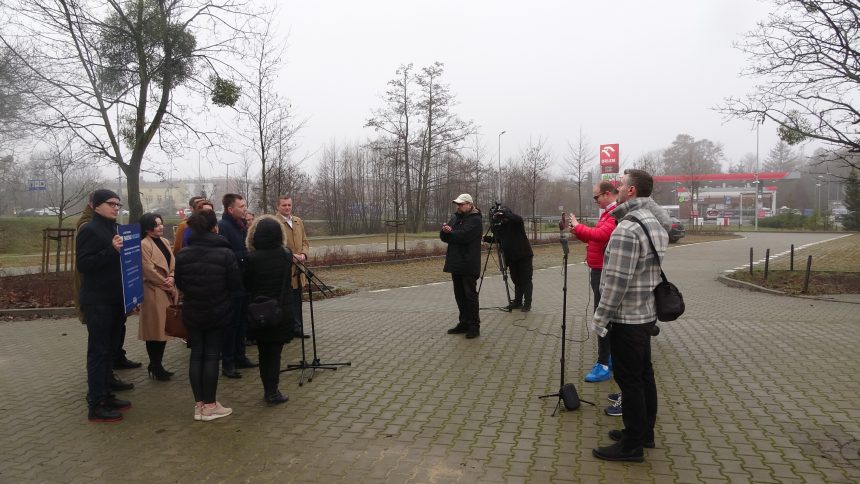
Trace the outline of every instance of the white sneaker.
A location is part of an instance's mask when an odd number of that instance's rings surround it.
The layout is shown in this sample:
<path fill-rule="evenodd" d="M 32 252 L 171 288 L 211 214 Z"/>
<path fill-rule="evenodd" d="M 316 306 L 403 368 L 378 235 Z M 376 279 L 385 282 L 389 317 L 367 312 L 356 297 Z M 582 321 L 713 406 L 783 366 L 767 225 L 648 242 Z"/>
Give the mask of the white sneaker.
<path fill-rule="evenodd" d="M 223 407 L 220 403 L 216 401 L 214 407 L 209 407 L 205 405 L 202 409 L 201 414 L 201 421 L 211 421 L 220 418 L 228 416 L 232 413 L 232 408 Z"/>
<path fill-rule="evenodd" d="M 197 421 L 202 421 L 202 411 L 203 405 L 199 405 L 201 406 L 195 405 L 194 414 L 194 420 Z"/>

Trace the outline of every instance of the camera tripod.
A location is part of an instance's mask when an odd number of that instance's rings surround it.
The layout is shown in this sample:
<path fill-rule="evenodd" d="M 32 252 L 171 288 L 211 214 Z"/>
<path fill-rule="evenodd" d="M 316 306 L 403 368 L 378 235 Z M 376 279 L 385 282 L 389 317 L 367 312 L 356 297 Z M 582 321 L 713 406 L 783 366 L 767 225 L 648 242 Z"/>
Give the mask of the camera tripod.
<path fill-rule="evenodd" d="M 497 237 L 493 236 L 493 242 L 488 243 L 489 246 L 480 278 L 480 281 L 478 285 L 478 294 L 480 292 L 488 264 L 494 247 L 496 247 L 497 260 L 500 272 L 506 289 L 507 303 L 506 307 L 500 309 L 508 312 L 512 312 L 511 306 L 512 302 L 508 280 L 508 269 L 500 243 Z M 489 234 L 492 230 L 492 223 L 482 239 L 483 241 Z"/>
<path fill-rule="evenodd" d="M 311 330 L 311 339 L 313 358 L 310 363 L 307 363 L 305 338 L 301 338 L 301 348 L 302 358 L 300 362 L 296 364 L 290 364 L 280 372 L 300 370 L 301 371 L 298 383 L 301 387 L 305 380 L 305 370 L 309 372 L 307 379 L 308 383 L 312 381 L 317 369 L 336 370 L 340 366 L 351 366 L 351 362 L 335 363 L 325 363 L 321 362 L 317 355 L 313 302 L 313 288 L 315 285 L 324 296 L 332 297 L 335 295 L 328 286 L 322 281 L 306 266 L 295 260 L 292 262 L 296 268 L 296 278 L 300 292 L 302 287 L 301 280 L 302 273 L 307 277 L 308 283 L 308 294 L 310 314 Z M 302 322 L 302 328 L 301 333 L 304 334 L 304 325 Z M 300 311 L 301 305 L 293 310 Z"/>
<path fill-rule="evenodd" d="M 587 403 L 594 406 L 593 402 L 580 399 L 574 384 L 570 383 L 565 384 L 566 325 L 566 315 L 568 268 L 568 262 L 569 248 L 564 226 L 564 218 L 562 218 L 560 242 L 563 250 L 563 271 L 564 275 L 563 292 L 562 322 L 561 345 L 560 372 L 560 387 L 558 392 L 539 396 L 538 398 L 543 399 L 551 397 L 558 397 L 558 401 L 552 414 L 554 417 L 558 411 L 561 404 L 564 403 L 565 409 L 570 411 L 578 409 L 581 402 Z"/>

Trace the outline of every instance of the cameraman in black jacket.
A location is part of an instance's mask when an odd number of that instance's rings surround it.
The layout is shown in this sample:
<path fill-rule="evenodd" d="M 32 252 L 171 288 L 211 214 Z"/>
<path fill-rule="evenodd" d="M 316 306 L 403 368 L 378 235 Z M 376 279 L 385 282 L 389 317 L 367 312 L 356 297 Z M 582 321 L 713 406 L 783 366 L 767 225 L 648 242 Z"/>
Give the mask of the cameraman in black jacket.
<path fill-rule="evenodd" d="M 533 271 L 533 252 L 526 234 L 523 218 L 506 207 L 497 207 L 491 215 L 492 231 L 493 235 L 486 235 L 483 240 L 488 243 L 497 242 L 503 255 L 515 287 L 515 297 L 505 309 L 510 310 L 521 307 L 522 312 L 529 312 L 531 308 L 533 289 L 532 275 Z"/>

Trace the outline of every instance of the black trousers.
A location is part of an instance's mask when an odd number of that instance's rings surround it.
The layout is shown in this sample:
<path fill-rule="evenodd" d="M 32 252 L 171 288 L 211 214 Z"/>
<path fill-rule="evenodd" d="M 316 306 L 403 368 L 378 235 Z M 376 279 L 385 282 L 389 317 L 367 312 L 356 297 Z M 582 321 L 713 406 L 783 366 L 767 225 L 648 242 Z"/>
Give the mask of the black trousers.
<path fill-rule="evenodd" d="M 222 342 L 223 329 L 219 328 L 204 331 L 196 328 L 189 328 L 189 342 L 191 350 L 189 369 L 189 378 L 194 396 L 195 402 L 214 403 L 216 399 L 219 371 L 218 365 Z"/>
<path fill-rule="evenodd" d="M 112 374 L 112 366 L 122 345 L 126 320 L 124 305 L 88 305 L 82 307 L 88 333 L 87 352 L 87 380 L 88 384 L 87 401 L 90 407 L 94 407 L 110 395 L 110 382 Z"/>
<path fill-rule="evenodd" d="M 654 427 L 656 420 L 658 400 L 653 368 L 651 360 L 651 332 L 657 322 L 645 323 L 647 324 L 624 324 L 612 323 L 609 335 L 614 355 L 614 377 L 623 395 L 624 449 L 628 450 L 642 446 L 645 440 L 654 440 Z"/>
<path fill-rule="evenodd" d="M 284 344 L 283 342 L 262 342 L 258 341 L 257 345 L 259 354 L 259 370 L 260 376 L 264 389 L 264 394 L 269 395 L 277 391 L 279 386 L 280 364 L 282 351 Z"/>
<path fill-rule="evenodd" d="M 459 311 L 459 324 L 480 325 L 479 306 L 479 298 L 477 290 L 477 282 L 478 276 L 474 275 L 452 274 L 452 279 L 455 298 Z"/>
<path fill-rule="evenodd" d="M 511 279 L 515 287 L 515 295 L 514 302 L 530 305 L 532 301 L 533 289 L 533 283 L 532 279 L 533 273 L 533 257 L 527 257 L 512 261 L 506 260 L 510 271 Z"/>
<path fill-rule="evenodd" d="M 238 296 L 233 299 L 233 309 L 230 323 L 224 328 L 222 338 L 221 358 L 223 367 L 233 369 L 235 368 L 235 361 L 246 359 L 245 343 L 245 339 L 247 331 L 247 296 Z"/>
<path fill-rule="evenodd" d="M 608 365 L 611 352 L 610 335 L 602 336 L 603 337 L 598 336 L 598 358 L 597 362 L 604 365 Z M 592 269 L 590 271 L 590 282 L 593 293 L 594 303 L 594 310 L 598 307 L 601 298 L 600 287 L 600 281 L 602 273 L 602 269 Z"/>

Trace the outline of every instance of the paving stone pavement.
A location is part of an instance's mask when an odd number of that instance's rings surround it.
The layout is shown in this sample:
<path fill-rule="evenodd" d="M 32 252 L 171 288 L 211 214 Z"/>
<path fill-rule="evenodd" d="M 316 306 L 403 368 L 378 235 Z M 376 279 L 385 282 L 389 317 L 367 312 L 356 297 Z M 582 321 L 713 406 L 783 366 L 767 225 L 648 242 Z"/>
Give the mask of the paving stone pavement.
<path fill-rule="evenodd" d="M 243 370 L 242 380 L 220 380 L 218 399 L 235 410 L 233 416 L 212 422 L 195 422 L 187 369 L 188 350 L 179 342 L 169 343 L 164 363 L 178 374 L 172 382 L 149 381 L 143 368 L 119 372 L 137 387 L 120 395 L 134 402 L 121 424 L 90 424 L 85 417 L 85 328 L 74 320 L 0 322 L 0 482 L 491 482 L 860 482 L 860 412 L 856 403 L 860 362 L 854 354 L 860 342 L 860 318 L 855 304 L 777 296 L 727 287 L 714 280 L 724 270 L 744 264 L 751 246 L 758 252 L 827 239 L 833 234 L 751 234 L 742 239 L 672 247 L 664 265 L 668 277 L 683 289 L 688 311 L 679 322 L 661 323 L 662 333 L 652 341 L 660 402 L 655 449 L 647 450 L 645 464 L 607 463 L 591 457 L 591 448 L 608 443 L 607 431 L 621 426 L 621 418 L 603 415 L 606 394 L 617 389 L 612 381 L 588 385 L 581 380 L 596 358 L 596 343 L 584 328 L 590 309 L 586 267 L 577 261 L 569 261 L 566 381 L 575 383 L 582 397 L 599 405 L 552 415 L 557 399 L 538 400 L 537 396 L 558 390 L 563 276 L 560 266 L 536 272 L 534 311 L 507 313 L 494 309 L 506 303 L 500 276 L 487 277 L 481 296 L 482 334 L 476 341 L 444 333 L 457 319 L 450 282 L 367 293 L 314 302 L 318 355 L 322 362 L 351 362 L 353 366 L 315 372 L 312 381 L 297 386 L 298 373 L 282 373 L 281 387 L 291 400 L 281 407 L 265 407 L 256 370 Z M 137 320 L 129 320 L 126 347 L 132 359 L 146 361 L 144 345 L 136 340 Z M 300 343 L 288 344 L 283 363 L 300 361 Z"/>

